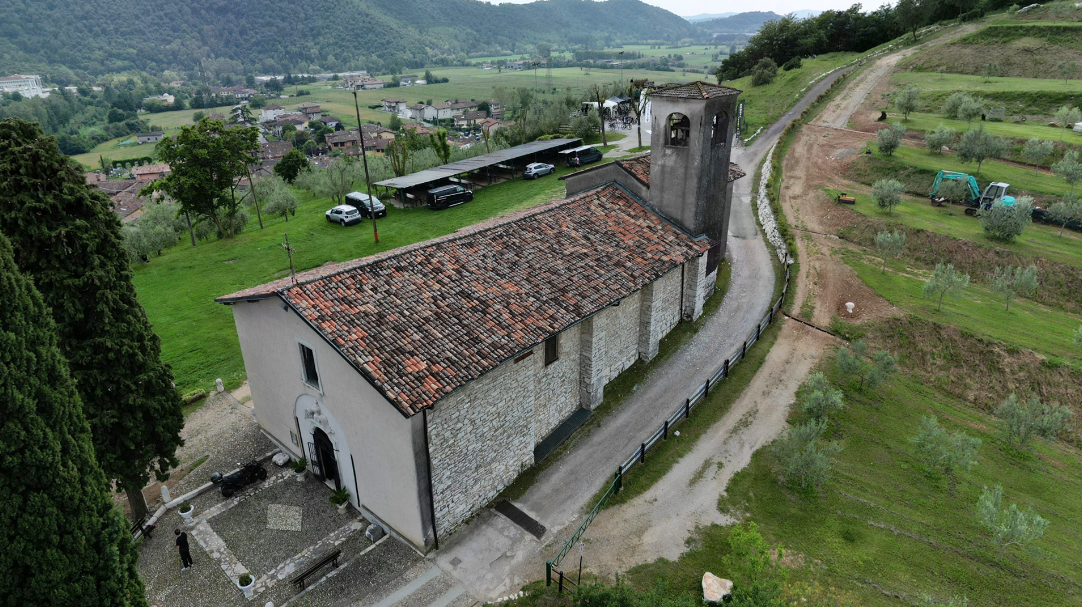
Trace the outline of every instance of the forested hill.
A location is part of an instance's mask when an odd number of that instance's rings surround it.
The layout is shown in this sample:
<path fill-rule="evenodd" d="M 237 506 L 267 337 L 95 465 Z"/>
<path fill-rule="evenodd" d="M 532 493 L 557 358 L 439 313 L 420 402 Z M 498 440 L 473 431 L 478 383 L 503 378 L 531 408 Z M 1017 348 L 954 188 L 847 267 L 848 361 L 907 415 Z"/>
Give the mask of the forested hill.
<path fill-rule="evenodd" d="M 203 66 L 206 71 L 261 72 L 343 71 L 355 68 L 381 69 L 395 64 L 407 69 L 428 63 L 464 59 L 466 53 L 522 52 L 531 43 L 542 41 L 596 46 L 631 41 L 673 41 L 701 35 L 697 27 L 672 13 L 636 0 L 547 0 L 524 5 L 494 5 L 476 0 L 263 0 L 256 2 L 215 0 L 0 0 L 0 73 L 40 73 L 56 83 L 77 80 L 84 74 L 96 75 L 133 69 L 156 73 L 170 70 L 182 75 Z"/>
<path fill-rule="evenodd" d="M 780 19 L 781 15 L 769 11 L 765 12 L 758 11 L 741 13 L 724 18 L 714 19 L 697 22 L 696 25 L 706 32 L 713 33 L 755 33 L 768 21 Z"/>

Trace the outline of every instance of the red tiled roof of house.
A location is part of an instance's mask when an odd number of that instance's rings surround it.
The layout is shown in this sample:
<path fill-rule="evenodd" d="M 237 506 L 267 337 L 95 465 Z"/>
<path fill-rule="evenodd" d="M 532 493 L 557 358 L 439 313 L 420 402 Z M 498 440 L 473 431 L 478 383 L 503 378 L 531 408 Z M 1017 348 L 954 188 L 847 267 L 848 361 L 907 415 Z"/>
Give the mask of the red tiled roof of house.
<path fill-rule="evenodd" d="M 330 264 L 297 275 L 297 286 L 286 278 L 219 298 L 217 302 L 226 303 L 276 296 L 290 304 L 405 415 L 413 415 L 519 353 L 633 293 L 689 259 L 707 251 L 712 243 L 707 239 L 696 240 L 648 210 L 617 185 L 610 184 L 572 197 L 494 219 L 440 238 L 345 263 Z"/>
<path fill-rule="evenodd" d="M 136 167 L 131 171 L 133 175 L 168 173 L 170 172 L 170 166 L 166 163 L 156 163 L 158 164 L 153 164 Z"/>

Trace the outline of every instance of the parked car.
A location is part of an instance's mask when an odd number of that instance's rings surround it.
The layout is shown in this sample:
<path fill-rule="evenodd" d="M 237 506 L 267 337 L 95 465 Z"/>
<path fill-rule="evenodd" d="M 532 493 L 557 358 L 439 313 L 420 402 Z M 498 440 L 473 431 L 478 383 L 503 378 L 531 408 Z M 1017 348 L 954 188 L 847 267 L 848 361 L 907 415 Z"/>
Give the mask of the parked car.
<path fill-rule="evenodd" d="M 226 498 L 230 497 L 245 486 L 267 479 L 268 474 L 261 464 L 253 460 L 244 465 L 243 467 L 236 471 L 227 475 L 223 475 L 217 472 L 211 475 L 210 479 L 213 484 L 218 486 L 222 496 Z"/>
<path fill-rule="evenodd" d="M 555 166 L 551 164 L 541 163 L 532 163 L 526 166 L 523 176 L 526 179 L 536 179 L 544 175 L 555 173 Z"/>
<path fill-rule="evenodd" d="M 566 163 L 568 167 L 579 167 L 602 159 L 602 152 L 591 146 L 582 146 L 572 149 L 558 152 L 566 158 Z"/>
<path fill-rule="evenodd" d="M 327 211 L 325 214 L 328 221 L 333 223 L 337 223 L 343 226 L 347 226 L 359 223 L 364 219 L 356 207 L 344 204 L 338 205 Z"/>
<path fill-rule="evenodd" d="M 473 192 L 459 185 L 449 185 L 431 189 L 427 191 L 428 197 L 428 206 L 434 210 L 440 210 L 466 203 L 473 199 Z"/>
<path fill-rule="evenodd" d="M 371 218 L 374 214 L 376 218 L 386 217 L 387 213 L 387 208 L 379 199 L 373 196 L 370 205 L 368 194 L 360 192 L 351 192 L 344 197 L 354 204 L 359 210 L 361 215 L 367 218 Z"/>

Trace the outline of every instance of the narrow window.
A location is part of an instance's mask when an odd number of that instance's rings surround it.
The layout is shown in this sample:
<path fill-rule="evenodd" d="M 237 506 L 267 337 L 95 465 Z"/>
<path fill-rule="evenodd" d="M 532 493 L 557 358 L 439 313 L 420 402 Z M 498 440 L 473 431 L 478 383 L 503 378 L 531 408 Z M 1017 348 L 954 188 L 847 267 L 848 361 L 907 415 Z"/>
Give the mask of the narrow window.
<path fill-rule="evenodd" d="M 305 345 L 301 344 L 300 349 L 302 361 L 303 374 L 303 378 L 306 383 L 318 390 L 320 389 L 320 384 L 313 350 Z"/>
<path fill-rule="evenodd" d="M 545 342 L 545 367 L 557 361 L 559 357 L 558 344 L 558 333 L 549 338 Z"/>

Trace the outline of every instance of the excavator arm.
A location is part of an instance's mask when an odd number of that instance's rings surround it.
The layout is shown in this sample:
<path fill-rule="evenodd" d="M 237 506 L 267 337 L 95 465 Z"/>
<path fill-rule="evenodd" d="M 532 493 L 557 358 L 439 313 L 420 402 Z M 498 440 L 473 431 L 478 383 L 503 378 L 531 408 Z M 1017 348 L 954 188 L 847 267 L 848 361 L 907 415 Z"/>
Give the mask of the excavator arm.
<path fill-rule="evenodd" d="M 975 178 L 968 174 L 951 171 L 939 171 L 934 180 L 933 184 L 929 197 L 934 199 L 936 196 L 943 180 L 962 181 L 966 186 L 968 194 L 967 202 L 979 200 L 981 196 L 978 183 Z"/>

